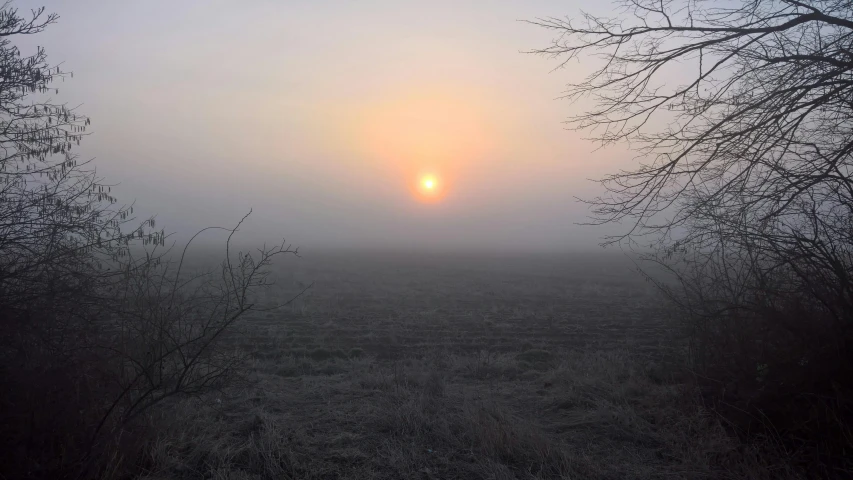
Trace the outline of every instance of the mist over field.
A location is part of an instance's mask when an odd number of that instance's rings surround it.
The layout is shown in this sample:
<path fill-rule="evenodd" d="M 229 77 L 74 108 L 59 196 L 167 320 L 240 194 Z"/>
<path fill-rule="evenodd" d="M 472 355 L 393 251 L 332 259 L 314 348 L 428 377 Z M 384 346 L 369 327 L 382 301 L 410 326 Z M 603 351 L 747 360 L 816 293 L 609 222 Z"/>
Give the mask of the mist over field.
<path fill-rule="evenodd" d="M 230 226 L 252 207 L 254 213 L 244 234 L 263 241 L 284 236 L 305 248 L 399 248 L 461 250 L 496 249 L 513 251 L 594 249 L 606 230 L 577 227 L 586 217 L 586 207 L 574 199 L 598 192 L 592 179 L 632 156 L 621 147 L 600 151 L 562 126 L 568 104 L 555 100 L 579 68 L 551 72 L 558 64 L 520 51 L 536 49 L 551 39 L 548 32 L 518 20 L 564 14 L 562 2 L 409 2 L 373 1 L 354 4 L 327 2 L 147 2 L 139 4 L 85 2 L 47 2 L 63 19 L 41 36 L 21 39 L 24 46 L 45 45 L 52 57 L 74 66 L 75 77 L 59 85 L 61 98 L 80 102 L 94 123 L 80 155 L 98 160 L 99 173 L 119 185 L 122 201 L 136 200 L 136 211 L 156 215 L 161 225 L 182 235 L 210 225 Z M 440 202 L 414 192 L 425 174 L 438 177 Z"/>
<path fill-rule="evenodd" d="M 853 7 L 849 0 L 441 0 L 429 1 L 251 0 L 111 1 L 10 0 L 0 3 L 0 328 L 0 479 L 122 480 L 399 479 L 444 480 L 853 478 L 853 81 Z"/>

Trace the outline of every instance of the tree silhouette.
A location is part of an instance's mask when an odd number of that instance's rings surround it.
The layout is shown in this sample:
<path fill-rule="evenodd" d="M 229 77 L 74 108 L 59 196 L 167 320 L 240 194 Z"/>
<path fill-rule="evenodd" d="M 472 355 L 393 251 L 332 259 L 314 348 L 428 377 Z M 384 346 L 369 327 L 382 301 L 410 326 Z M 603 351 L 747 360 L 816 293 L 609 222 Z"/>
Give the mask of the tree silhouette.
<path fill-rule="evenodd" d="M 591 201 L 598 222 L 631 220 L 631 228 L 616 239 L 635 234 L 671 233 L 675 227 L 689 226 L 709 208 L 737 219 L 744 215 L 758 227 L 764 222 L 784 218 L 799 202 L 818 203 L 824 208 L 851 203 L 849 165 L 852 149 L 850 114 L 853 21 L 849 4 L 842 1 L 745 0 L 730 2 L 635 0 L 622 2 L 622 15 L 614 20 L 584 15 L 581 21 L 552 19 L 536 22 L 560 34 L 551 47 L 538 51 L 568 62 L 586 53 L 604 56 L 604 64 L 583 81 L 569 86 L 567 98 L 594 97 L 596 108 L 570 118 L 571 126 L 596 130 L 595 138 L 606 144 L 629 141 L 645 161 L 639 168 L 602 179 L 610 194 Z M 672 78 L 685 71 L 690 79 L 674 86 Z"/>
<path fill-rule="evenodd" d="M 595 56 L 600 62 L 591 75 L 568 86 L 567 99 L 588 99 L 593 106 L 567 120 L 572 127 L 589 131 L 600 144 L 629 143 L 637 154 L 638 166 L 600 179 L 606 193 L 589 201 L 593 223 L 618 223 L 626 227 L 618 234 L 604 239 L 604 243 L 640 248 L 643 257 L 667 268 L 679 282 L 659 285 L 681 308 L 690 328 L 693 370 L 720 386 L 718 398 L 739 412 L 750 412 L 745 431 L 755 419 L 800 448 L 805 438 L 818 462 L 845 462 L 843 452 L 851 447 L 853 410 L 843 378 L 849 378 L 853 347 L 853 30 L 853 9 L 849 1 L 835 0 L 629 0 L 617 2 L 616 17 L 606 18 L 585 14 L 576 19 L 543 19 L 533 22 L 557 34 L 551 45 L 536 52 L 568 62 Z"/>
<path fill-rule="evenodd" d="M 172 255 L 164 231 L 155 229 L 155 219 L 135 220 L 132 205 L 121 205 L 90 163 L 79 161 L 76 150 L 92 122 L 75 109 L 51 99 L 59 94 L 58 83 L 73 75 L 49 63 L 42 47 L 27 57 L 11 41 L 18 36 L 38 34 L 59 18 L 40 8 L 23 17 L 7 2 L 0 7 L 0 325 L 5 333 L 0 338 L 0 423 L 5 435 L 0 447 L 0 478 L 93 478 L 120 474 L 136 458 L 128 446 L 138 419 L 166 399 L 179 395 L 199 395 L 227 384 L 246 355 L 223 343 L 237 321 L 258 308 L 258 291 L 271 285 L 269 265 L 275 256 L 297 253 L 286 243 L 259 248 L 255 253 L 232 252 L 232 239 L 245 218 L 229 233 L 222 265 L 217 269 L 188 269 L 184 260 L 190 244 Z"/>

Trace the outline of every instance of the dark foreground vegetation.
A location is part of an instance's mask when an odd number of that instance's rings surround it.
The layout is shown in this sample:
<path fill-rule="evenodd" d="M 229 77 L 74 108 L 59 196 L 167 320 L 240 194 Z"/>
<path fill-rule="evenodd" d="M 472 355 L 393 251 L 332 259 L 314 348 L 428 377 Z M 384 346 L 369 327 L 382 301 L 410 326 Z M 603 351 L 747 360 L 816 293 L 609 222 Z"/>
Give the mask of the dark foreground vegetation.
<path fill-rule="evenodd" d="M 592 100 L 592 106 L 569 118 L 570 125 L 591 132 L 602 144 L 629 143 L 638 154 L 639 166 L 602 178 L 604 196 L 590 201 L 594 222 L 624 224 L 623 233 L 607 240 L 637 251 L 648 263 L 664 267 L 677 278 L 674 286 L 660 286 L 676 306 L 690 333 L 689 365 L 707 400 L 746 441 L 758 435 L 775 436 L 785 453 L 812 472 L 827 476 L 850 475 L 853 410 L 853 228 L 853 82 L 853 5 L 844 0 L 737 0 L 732 2 L 624 0 L 609 18 L 583 15 L 567 19 L 545 19 L 536 23 L 556 33 L 553 45 L 538 52 L 567 62 L 599 60 L 589 77 L 570 83 L 567 97 Z"/>
<path fill-rule="evenodd" d="M 853 235 L 852 106 L 853 10 L 842 0 L 748 0 L 723 2 L 624 1 L 623 19 L 542 20 L 559 35 L 546 54 L 569 59 L 599 52 L 608 61 L 589 79 L 570 85 L 569 97 L 592 96 L 599 103 L 573 120 L 579 128 L 598 127 L 603 143 L 631 141 L 643 159 L 642 167 L 603 179 L 607 196 L 591 201 L 596 221 L 628 224 L 626 234 L 608 240 L 634 251 L 647 282 L 602 258 L 493 260 L 346 256 L 273 268 L 272 261 L 296 253 L 286 244 L 242 254 L 231 247 L 238 228 L 226 229 L 219 266 L 189 261 L 194 244 L 174 248 L 152 218 L 136 220 L 132 206 L 120 206 L 109 185 L 74 155 L 90 124 L 89 118 L 52 99 L 59 94 L 56 80 L 71 76 L 48 62 L 43 50 L 21 55 L 13 40 L 38 33 L 57 19 L 40 10 L 22 16 L 8 4 L 0 8 L 0 315 L 4 334 L 0 340 L 0 474 L 4 478 L 781 478 L 852 476 Z M 661 80 L 676 62 L 689 77 L 683 85 Z"/>

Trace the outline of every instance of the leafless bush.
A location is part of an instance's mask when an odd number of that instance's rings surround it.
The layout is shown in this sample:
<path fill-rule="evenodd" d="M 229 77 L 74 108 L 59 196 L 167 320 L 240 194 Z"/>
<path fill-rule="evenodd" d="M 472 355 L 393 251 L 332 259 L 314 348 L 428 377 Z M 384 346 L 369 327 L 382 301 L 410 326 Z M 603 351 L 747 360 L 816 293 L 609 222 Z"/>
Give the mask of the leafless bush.
<path fill-rule="evenodd" d="M 706 249 L 675 247 L 652 259 L 667 267 L 678 278 L 676 283 L 662 286 L 679 307 L 690 333 L 690 353 L 691 369 L 703 390 L 704 398 L 729 420 L 739 433 L 769 437 L 782 445 L 789 456 L 809 463 L 809 467 L 850 469 L 844 453 L 853 443 L 853 390 L 845 380 L 853 375 L 850 322 L 853 317 L 845 271 L 849 271 L 848 247 L 832 250 L 822 248 L 818 242 L 807 248 L 802 244 L 786 249 L 772 239 L 736 239 L 722 237 Z"/>

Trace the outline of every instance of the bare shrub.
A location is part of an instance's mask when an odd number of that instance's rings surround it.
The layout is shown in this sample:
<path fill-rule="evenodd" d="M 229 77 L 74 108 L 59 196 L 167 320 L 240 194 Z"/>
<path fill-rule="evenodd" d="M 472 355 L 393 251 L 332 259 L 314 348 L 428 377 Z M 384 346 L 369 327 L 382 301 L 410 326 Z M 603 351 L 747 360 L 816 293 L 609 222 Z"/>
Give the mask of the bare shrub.
<path fill-rule="evenodd" d="M 849 321 L 853 316 L 844 272 L 850 264 L 835 251 L 830 254 L 825 250 L 771 252 L 749 242 L 741 245 L 722 239 L 718 248 L 701 251 L 681 249 L 676 263 L 669 259 L 669 266 L 679 280 L 676 285 L 663 287 L 679 307 L 690 333 L 689 357 L 692 370 L 705 402 L 726 417 L 740 434 L 753 438 L 759 436 L 779 445 L 786 454 L 800 462 L 809 462 L 810 467 L 850 469 L 845 453 L 853 444 L 853 390 L 845 379 L 853 377 L 853 353 Z M 841 270 L 826 271 L 828 265 Z"/>
<path fill-rule="evenodd" d="M 27 362 L 11 365 L 2 380 L 15 394 L 7 397 L 6 426 L 27 438 L 20 443 L 34 449 L 4 464 L 4 468 L 41 466 L 32 475 L 62 476 L 68 474 L 105 475 L 107 469 L 119 470 L 133 465 L 102 464 L 104 460 L 114 461 L 123 438 L 130 437 L 140 418 L 153 407 L 172 397 L 202 394 L 224 386 L 235 379 L 236 368 L 246 359 L 246 352 L 229 348 L 225 340 L 235 323 L 248 313 L 259 310 L 255 302 L 260 290 L 269 285 L 267 268 L 274 257 L 284 254 L 295 254 L 295 250 L 280 246 L 260 249 L 256 255 L 227 253 L 220 269 L 188 274 L 182 271 L 183 256 L 173 260 L 148 255 L 137 261 L 115 262 L 114 266 L 123 273 L 100 294 L 96 317 L 54 326 L 52 332 L 61 336 L 47 345 L 31 341 L 26 344 Z M 56 460 L 43 463 L 32 454 Z M 35 417 L 25 418 L 28 411 L 35 412 Z M 77 330 L 85 328 L 86 334 L 82 336 Z"/>

